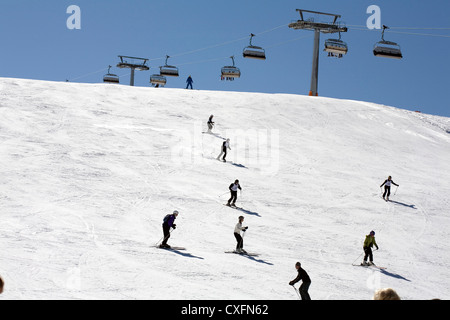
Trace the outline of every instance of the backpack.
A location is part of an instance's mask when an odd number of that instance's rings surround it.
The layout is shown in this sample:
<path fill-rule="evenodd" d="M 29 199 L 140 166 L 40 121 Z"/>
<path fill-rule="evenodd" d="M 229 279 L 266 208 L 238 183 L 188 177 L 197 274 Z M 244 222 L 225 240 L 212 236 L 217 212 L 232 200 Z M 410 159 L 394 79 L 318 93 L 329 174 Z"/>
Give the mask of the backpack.
<path fill-rule="evenodd" d="M 166 223 L 169 219 L 171 215 L 169 214 L 165 216 L 163 220 L 163 223 Z"/>

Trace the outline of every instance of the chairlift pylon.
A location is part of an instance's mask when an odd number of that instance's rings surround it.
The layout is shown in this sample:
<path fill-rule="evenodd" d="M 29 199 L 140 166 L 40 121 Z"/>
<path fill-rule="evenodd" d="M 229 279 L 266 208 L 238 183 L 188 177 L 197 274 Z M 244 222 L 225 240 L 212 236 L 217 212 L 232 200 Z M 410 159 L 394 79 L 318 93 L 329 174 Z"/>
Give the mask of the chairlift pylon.
<path fill-rule="evenodd" d="M 243 53 L 243 57 L 246 58 L 262 60 L 266 60 L 266 55 L 265 50 L 261 47 L 252 45 L 252 39 L 256 36 L 252 33 L 250 36 L 250 45 L 244 48 Z"/>
<path fill-rule="evenodd" d="M 108 74 L 104 75 L 103 80 L 104 83 L 113 83 L 117 84 L 120 83 L 119 77 L 115 74 L 112 74 L 110 71 L 111 67 L 112 68 L 111 64 L 108 69 Z"/>
<path fill-rule="evenodd" d="M 374 47 L 373 52 L 376 57 L 380 57 L 396 59 L 402 59 L 403 55 L 400 47 L 397 43 L 385 40 L 384 38 L 385 30 L 390 28 L 384 25 L 383 24 L 382 39 L 382 40 L 376 43 Z"/>
<path fill-rule="evenodd" d="M 169 65 L 168 65 L 167 61 L 171 57 L 167 55 L 165 65 L 160 67 L 160 75 L 165 76 L 179 77 L 179 71 L 177 67 Z"/>
<path fill-rule="evenodd" d="M 241 74 L 240 69 L 235 66 L 235 63 L 234 56 L 229 57 L 232 59 L 233 63 L 233 65 L 231 66 L 226 66 L 221 69 L 221 80 L 232 81 L 234 81 L 235 78 L 240 78 Z"/>

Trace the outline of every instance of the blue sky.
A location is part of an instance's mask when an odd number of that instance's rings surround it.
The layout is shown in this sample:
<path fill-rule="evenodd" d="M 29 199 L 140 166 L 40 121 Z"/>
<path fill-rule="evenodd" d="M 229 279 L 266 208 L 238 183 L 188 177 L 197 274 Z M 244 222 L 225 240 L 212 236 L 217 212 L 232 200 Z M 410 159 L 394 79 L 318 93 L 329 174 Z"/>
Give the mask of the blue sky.
<path fill-rule="evenodd" d="M 294 31 L 286 25 L 299 18 L 296 8 L 342 14 L 341 21 L 349 25 L 349 33 L 341 35 L 349 46 L 349 54 L 343 59 L 328 58 L 325 52 L 320 53 L 319 96 L 367 101 L 449 117 L 450 105 L 448 98 L 450 66 L 448 54 L 450 50 L 450 2 L 446 0 L 391 0 L 387 1 L 345 0 L 274 1 L 262 0 L 225 1 L 195 0 L 190 1 L 172 0 L 157 1 L 149 0 L 48 0 L 44 1 L 22 0 L 5 0 L 0 2 L 0 32 L 1 42 L 0 77 L 22 78 L 93 83 L 101 82 L 108 65 L 114 65 L 112 72 L 120 75 L 122 84 L 129 84 L 128 71 L 115 68 L 119 54 L 149 58 L 150 71 L 136 73 L 136 86 L 149 86 L 149 75 L 158 72 L 166 54 L 174 56 L 168 62 L 179 67 L 181 77 L 168 79 L 167 88 L 184 88 L 187 76 L 192 75 L 195 89 L 276 93 L 309 94 L 314 33 L 307 31 Z M 365 12 L 370 4 L 381 7 L 382 23 L 395 28 L 415 28 L 411 29 L 392 29 L 385 38 L 401 45 L 405 57 L 402 61 L 374 57 L 372 53 L 373 46 L 381 38 L 381 32 L 353 26 L 365 26 L 369 15 Z M 267 61 L 244 59 L 241 52 L 247 44 L 250 33 L 258 34 L 253 43 L 266 48 Z M 231 63 L 230 55 L 236 55 L 236 66 L 241 69 L 242 77 L 233 82 L 220 81 L 220 68 Z M 81 9 L 81 30 L 70 30 L 65 26 L 69 15 L 65 12 L 69 5 L 78 5 Z M 410 33 L 440 34 L 448 37 L 415 35 Z M 445 30 L 419 29 L 421 28 L 449 28 Z M 327 36 L 321 35 L 322 46 Z"/>

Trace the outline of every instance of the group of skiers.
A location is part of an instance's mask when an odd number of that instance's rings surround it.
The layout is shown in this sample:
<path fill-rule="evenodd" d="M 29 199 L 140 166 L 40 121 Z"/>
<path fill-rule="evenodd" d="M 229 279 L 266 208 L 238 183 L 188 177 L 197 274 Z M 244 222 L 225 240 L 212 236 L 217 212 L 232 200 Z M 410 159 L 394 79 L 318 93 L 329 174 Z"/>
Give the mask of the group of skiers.
<path fill-rule="evenodd" d="M 295 267 L 298 273 L 297 277 L 288 284 L 292 286 L 298 282 L 302 281 L 299 291 L 300 298 L 303 300 L 311 300 L 308 291 L 311 284 L 311 279 L 305 270 L 301 266 L 301 262 L 296 262 Z M 375 239 L 375 231 L 372 230 L 365 238 L 363 245 L 363 251 L 364 257 L 361 266 L 367 266 L 374 265 L 372 248 L 375 246 L 378 251 L 379 247 Z M 160 247 L 163 248 L 170 248 L 167 242 L 170 237 L 171 230 L 175 230 L 176 226 L 175 221 L 179 213 L 176 209 L 172 214 L 166 215 L 163 221 L 163 233 L 164 237 Z M 244 233 L 248 230 L 248 226 L 243 226 L 244 217 L 240 215 L 234 229 L 234 236 L 236 240 L 236 248 L 235 253 L 243 254 L 247 254 L 243 247 L 244 244 L 243 239 Z M 230 207 L 236 207 L 237 195 L 237 191 L 242 189 L 238 180 L 237 179 L 232 183 L 230 184 L 229 189 L 231 196 L 226 205 Z M 385 201 L 388 201 L 391 194 L 391 186 L 394 185 L 398 187 L 399 185 L 394 182 L 390 175 L 383 183 L 380 187 L 381 189 L 384 185 L 384 192 L 382 196 Z M 222 156 L 222 161 L 226 162 L 227 151 L 231 150 L 230 145 L 230 139 L 228 139 L 223 142 L 220 155 L 217 158 L 219 161 Z M 211 115 L 207 123 L 208 127 L 208 133 L 210 133 L 215 126 L 214 115 Z"/>

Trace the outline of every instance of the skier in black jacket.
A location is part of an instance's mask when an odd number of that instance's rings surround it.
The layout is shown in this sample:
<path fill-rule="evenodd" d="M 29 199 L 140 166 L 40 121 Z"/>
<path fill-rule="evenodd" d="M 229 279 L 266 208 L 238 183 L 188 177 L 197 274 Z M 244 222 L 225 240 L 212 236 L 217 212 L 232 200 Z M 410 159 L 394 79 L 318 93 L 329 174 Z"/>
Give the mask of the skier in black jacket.
<path fill-rule="evenodd" d="M 170 237 L 170 233 L 171 233 L 170 229 L 176 229 L 176 226 L 175 221 L 179 213 L 176 209 L 172 214 L 170 214 L 166 215 L 163 221 L 162 227 L 164 236 L 162 244 L 161 243 L 160 248 L 171 248 L 167 243 Z"/>
<path fill-rule="evenodd" d="M 223 155 L 222 161 L 225 162 L 226 162 L 226 157 L 229 149 L 230 150 L 231 150 L 230 145 L 230 139 L 228 139 L 222 143 L 221 152 L 217 158 L 217 160 L 220 160 L 220 157 Z"/>
<path fill-rule="evenodd" d="M 228 201 L 227 206 L 235 206 L 235 203 L 237 199 L 237 189 L 242 190 L 242 189 L 239 183 L 239 180 L 235 180 L 235 182 L 230 185 L 229 188 L 231 194 L 231 198 Z"/>
<path fill-rule="evenodd" d="M 385 190 L 383 195 L 383 199 L 387 201 L 389 201 L 389 200 L 391 185 L 392 184 L 398 187 L 399 185 L 393 182 L 391 176 L 389 176 L 387 180 L 385 180 L 383 184 L 379 187 L 382 188 L 384 186 L 385 186 Z"/>
<path fill-rule="evenodd" d="M 289 285 L 293 286 L 293 285 L 301 280 L 302 280 L 302 284 L 299 289 L 300 295 L 302 300 L 311 300 L 311 299 L 308 292 L 311 282 L 311 280 L 309 276 L 305 270 L 301 268 L 301 266 L 300 262 L 297 262 L 295 266 L 298 272 L 298 274 L 296 278 L 290 282 L 289 281 Z"/>

